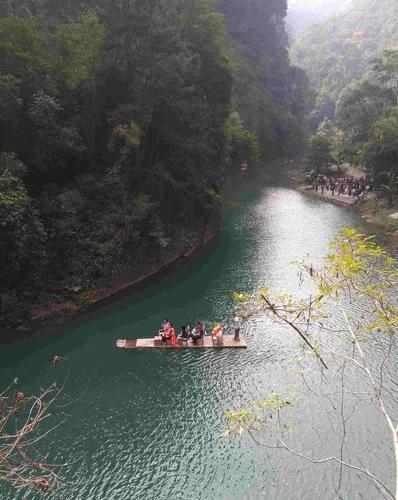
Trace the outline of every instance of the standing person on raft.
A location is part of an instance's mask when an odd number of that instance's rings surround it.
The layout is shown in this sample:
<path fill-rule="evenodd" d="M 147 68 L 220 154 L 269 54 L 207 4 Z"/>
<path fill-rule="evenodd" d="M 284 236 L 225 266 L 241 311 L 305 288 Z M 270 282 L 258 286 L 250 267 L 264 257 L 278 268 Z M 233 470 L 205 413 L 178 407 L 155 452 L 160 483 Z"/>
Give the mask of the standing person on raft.
<path fill-rule="evenodd" d="M 241 323 L 241 319 L 237 316 L 235 316 L 233 320 L 234 332 L 234 339 L 235 341 L 239 341 L 240 339 L 239 334 L 240 336 Z"/>

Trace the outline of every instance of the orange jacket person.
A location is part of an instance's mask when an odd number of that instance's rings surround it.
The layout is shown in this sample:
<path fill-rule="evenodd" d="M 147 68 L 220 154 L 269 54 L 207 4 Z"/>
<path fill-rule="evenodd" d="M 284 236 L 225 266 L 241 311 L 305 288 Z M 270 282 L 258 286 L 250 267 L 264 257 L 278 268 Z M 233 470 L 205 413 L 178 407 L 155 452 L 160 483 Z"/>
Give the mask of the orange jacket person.
<path fill-rule="evenodd" d="M 169 330 L 169 336 L 171 343 L 171 345 L 176 345 L 176 338 L 174 326 L 172 323 Z"/>
<path fill-rule="evenodd" d="M 222 334 L 222 326 L 223 325 L 219 324 L 215 326 L 212 331 L 212 335 L 215 336 Z"/>

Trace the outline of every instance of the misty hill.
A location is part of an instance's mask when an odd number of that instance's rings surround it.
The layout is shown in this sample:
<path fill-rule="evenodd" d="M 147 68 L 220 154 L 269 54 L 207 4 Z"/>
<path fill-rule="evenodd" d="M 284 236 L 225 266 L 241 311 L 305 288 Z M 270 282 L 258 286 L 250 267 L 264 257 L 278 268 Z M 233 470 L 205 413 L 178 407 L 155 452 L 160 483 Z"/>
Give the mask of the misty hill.
<path fill-rule="evenodd" d="M 370 60 L 383 51 L 398 44 L 398 0 L 353 0 L 351 7 L 325 21 L 314 24 L 306 28 L 294 41 L 292 48 L 292 57 L 294 62 L 305 69 L 312 83 L 326 92 L 335 100 L 343 88 L 355 79 L 361 79 Z"/>
<path fill-rule="evenodd" d="M 351 0 L 290 0 L 288 14 L 286 20 L 287 29 L 290 37 L 294 37 L 309 25 L 313 24 L 314 22 L 323 20 L 346 8 L 351 4 Z"/>

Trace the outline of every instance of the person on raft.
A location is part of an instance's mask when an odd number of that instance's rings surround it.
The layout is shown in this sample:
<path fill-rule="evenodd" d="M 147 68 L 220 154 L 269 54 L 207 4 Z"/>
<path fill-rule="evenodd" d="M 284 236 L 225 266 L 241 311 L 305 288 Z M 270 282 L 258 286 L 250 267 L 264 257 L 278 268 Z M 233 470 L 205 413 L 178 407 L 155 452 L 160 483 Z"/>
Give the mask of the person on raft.
<path fill-rule="evenodd" d="M 178 339 L 186 341 L 190 338 L 191 334 L 190 333 L 190 328 L 186 326 L 182 326 L 181 329 L 180 333 L 178 337 Z"/>
<path fill-rule="evenodd" d="M 237 341 L 238 341 L 240 337 L 239 337 L 241 326 L 241 319 L 237 316 L 235 316 L 233 320 L 234 332 L 234 340 Z"/>
<path fill-rule="evenodd" d="M 169 339 L 172 345 L 175 345 L 176 341 L 176 338 L 175 331 L 173 323 L 168 323 L 169 327 L 162 332 L 159 332 L 160 336 L 162 339 L 162 341 L 166 343 Z"/>
<path fill-rule="evenodd" d="M 170 327 L 171 326 L 169 321 L 168 319 L 164 319 L 162 322 L 161 327 L 158 332 L 160 336 L 167 331 Z"/>
<path fill-rule="evenodd" d="M 212 335 L 213 339 L 217 339 L 218 341 L 223 334 L 223 323 L 220 323 L 215 326 L 212 331 Z"/>
<path fill-rule="evenodd" d="M 204 324 L 201 321 L 197 321 L 196 326 L 196 330 L 202 335 L 206 334 L 205 333 L 205 328 Z"/>
<path fill-rule="evenodd" d="M 197 322 L 191 333 L 192 342 L 196 345 L 197 341 L 204 337 L 205 333 L 205 327 L 203 323 L 199 321 L 197 321 Z"/>

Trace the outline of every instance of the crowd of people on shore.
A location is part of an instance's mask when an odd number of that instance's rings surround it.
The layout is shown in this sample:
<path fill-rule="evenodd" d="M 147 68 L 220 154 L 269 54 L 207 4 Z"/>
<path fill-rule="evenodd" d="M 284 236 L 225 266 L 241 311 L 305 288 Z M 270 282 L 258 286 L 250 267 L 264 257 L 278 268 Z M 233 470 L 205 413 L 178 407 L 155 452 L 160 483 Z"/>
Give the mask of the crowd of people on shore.
<path fill-rule="evenodd" d="M 179 335 L 177 337 L 174 324 L 167 319 L 164 319 L 158 332 L 158 335 L 164 343 L 169 343 L 174 346 L 178 342 L 191 340 L 194 345 L 206 335 L 206 329 L 204 323 L 200 321 L 196 322 L 195 326 L 191 329 L 189 325 L 181 327 Z M 214 326 L 211 331 L 211 335 L 214 340 L 220 341 L 223 335 L 225 326 L 224 323 L 219 323 Z M 239 317 L 235 317 L 233 320 L 234 334 L 234 339 L 238 341 L 241 327 L 241 321 Z"/>
<path fill-rule="evenodd" d="M 339 195 L 346 195 L 352 197 L 360 198 L 364 193 L 370 189 L 370 185 L 368 177 L 362 177 L 358 178 L 353 176 L 335 177 L 320 174 L 312 181 L 311 188 L 320 193 L 325 195 L 325 191 L 330 192 L 332 196 Z"/>

